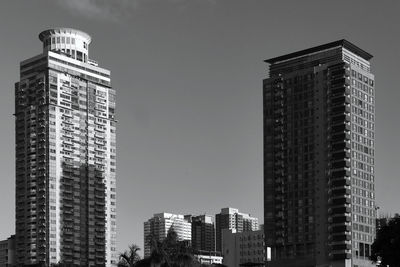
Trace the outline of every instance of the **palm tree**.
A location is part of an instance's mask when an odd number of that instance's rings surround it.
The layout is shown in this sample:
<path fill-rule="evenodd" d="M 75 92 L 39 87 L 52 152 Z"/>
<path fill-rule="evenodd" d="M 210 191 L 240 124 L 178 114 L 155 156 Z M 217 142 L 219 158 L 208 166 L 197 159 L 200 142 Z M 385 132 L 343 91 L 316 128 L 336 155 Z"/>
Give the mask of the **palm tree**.
<path fill-rule="evenodd" d="M 138 262 L 140 261 L 140 256 L 138 255 L 138 251 L 141 249 L 135 244 L 133 244 L 129 246 L 129 251 L 125 251 L 125 252 L 120 254 L 119 259 L 118 267 L 135 267 Z"/>

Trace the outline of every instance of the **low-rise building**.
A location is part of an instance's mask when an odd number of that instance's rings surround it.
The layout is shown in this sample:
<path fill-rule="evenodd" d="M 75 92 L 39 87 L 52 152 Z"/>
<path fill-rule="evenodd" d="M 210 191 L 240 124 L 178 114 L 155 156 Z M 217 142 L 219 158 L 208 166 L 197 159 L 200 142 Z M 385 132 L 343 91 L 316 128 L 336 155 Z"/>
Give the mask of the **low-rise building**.
<path fill-rule="evenodd" d="M 222 248 L 223 264 L 230 267 L 249 266 L 265 266 L 265 258 L 264 235 L 264 230 L 240 232 L 234 229 L 222 229 Z"/>

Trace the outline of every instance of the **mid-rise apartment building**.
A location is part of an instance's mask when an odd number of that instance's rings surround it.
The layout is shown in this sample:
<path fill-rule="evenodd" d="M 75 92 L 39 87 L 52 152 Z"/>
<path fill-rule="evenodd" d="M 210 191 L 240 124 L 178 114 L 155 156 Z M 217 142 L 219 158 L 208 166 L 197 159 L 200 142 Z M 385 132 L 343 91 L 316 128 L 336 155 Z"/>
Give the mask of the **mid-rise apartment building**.
<path fill-rule="evenodd" d="M 222 208 L 220 213 L 215 215 L 216 223 L 216 250 L 222 252 L 222 229 L 233 229 L 237 231 L 237 232 L 252 231 L 258 230 L 258 219 L 249 215 L 251 214 L 242 213 L 237 209 L 227 207 L 229 208 Z"/>
<path fill-rule="evenodd" d="M 185 241 L 191 242 L 191 223 L 184 218 L 184 215 L 175 214 L 167 213 L 160 213 L 152 215 L 154 216 L 144 223 L 144 256 L 146 257 L 151 255 L 151 243 L 150 245 L 151 238 L 161 242 L 167 237 L 169 231 L 172 229 L 176 232 L 179 241 Z"/>
<path fill-rule="evenodd" d="M 200 215 L 196 216 L 188 215 L 184 215 L 186 220 L 191 223 L 191 244 L 192 248 L 196 251 L 204 251 L 215 252 L 215 228 L 214 224 L 213 217 L 209 215 Z"/>

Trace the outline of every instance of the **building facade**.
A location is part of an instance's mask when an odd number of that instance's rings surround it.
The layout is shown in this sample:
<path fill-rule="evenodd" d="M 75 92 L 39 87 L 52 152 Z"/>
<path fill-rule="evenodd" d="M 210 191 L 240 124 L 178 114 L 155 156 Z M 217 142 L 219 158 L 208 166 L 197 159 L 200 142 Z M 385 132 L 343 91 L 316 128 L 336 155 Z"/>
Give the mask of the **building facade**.
<path fill-rule="evenodd" d="M 235 229 L 222 229 L 222 242 L 223 264 L 230 267 L 249 266 L 265 266 L 265 255 L 264 234 L 263 230 L 239 232 Z"/>
<path fill-rule="evenodd" d="M 201 215 L 195 216 L 189 215 L 185 215 L 186 220 L 191 223 L 191 244 L 192 248 L 196 251 L 206 251 L 215 252 L 215 228 L 214 224 L 213 217 L 209 215 Z"/>
<path fill-rule="evenodd" d="M 43 44 L 43 53 L 20 62 L 20 80 L 15 85 L 16 183 L 16 260 L 18 265 L 40 264 L 46 266 L 57 263 L 75 264 L 81 266 L 114 266 L 117 262 L 116 239 L 116 149 L 115 90 L 111 88 L 110 71 L 101 67 L 93 60 L 89 59 L 89 45 L 92 38 L 87 34 L 78 30 L 67 28 L 57 28 L 40 32 L 39 37 Z"/>
<path fill-rule="evenodd" d="M 375 197 L 374 193 L 375 135 L 375 95 L 374 76 L 371 72 L 370 60 L 373 56 L 344 39 L 334 42 L 293 53 L 266 60 L 269 65 L 269 77 L 263 81 L 264 114 L 264 209 L 266 245 L 272 247 L 272 261 L 269 266 L 372 266 L 369 257 L 375 234 Z"/>
<path fill-rule="evenodd" d="M 220 252 L 222 251 L 222 229 L 233 229 L 237 231 L 237 232 L 252 231 L 258 230 L 258 219 L 249 215 L 251 214 L 240 213 L 238 209 L 227 207 L 229 208 L 222 208 L 220 213 L 215 215 L 216 223 L 216 250 Z"/>
<path fill-rule="evenodd" d="M 151 255 L 151 238 L 161 242 L 167 237 L 168 232 L 172 229 L 176 232 L 179 241 L 186 241 L 191 242 L 191 223 L 186 220 L 183 215 L 167 213 L 159 213 L 152 215 L 154 216 L 144 223 L 144 256 L 146 257 Z"/>
<path fill-rule="evenodd" d="M 4 240 L 0 240 L 0 267 L 12 267 L 16 266 L 15 263 L 15 235 L 12 235 L 12 236 Z"/>

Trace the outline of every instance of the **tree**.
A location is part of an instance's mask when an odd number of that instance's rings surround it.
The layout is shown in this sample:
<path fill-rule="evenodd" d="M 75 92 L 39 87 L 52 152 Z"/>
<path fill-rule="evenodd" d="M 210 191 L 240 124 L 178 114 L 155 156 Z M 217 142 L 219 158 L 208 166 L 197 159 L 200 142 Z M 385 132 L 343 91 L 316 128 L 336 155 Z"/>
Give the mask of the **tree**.
<path fill-rule="evenodd" d="M 377 237 L 372 245 L 371 260 L 377 262 L 379 257 L 382 266 L 399 267 L 400 265 L 400 216 L 397 215 L 393 218 L 389 220 L 388 224 L 383 226 L 377 233 Z"/>
<path fill-rule="evenodd" d="M 125 251 L 125 252 L 120 254 L 119 259 L 118 267 L 134 267 L 138 266 L 136 265 L 140 260 L 140 256 L 138 255 L 138 251 L 141 249 L 136 245 L 134 244 L 129 246 L 129 251 Z"/>
<path fill-rule="evenodd" d="M 150 257 L 152 263 L 157 266 L 166 267 L 190 267 L 195 266 L 196 262 L 194 259 L 192 249 L 187 241 L 179 241 L 177 234 L 172 227 L 168 232 L 167 236 L 164 240 L 160 242 L 153 237 L 149 237 L 150 246 L 152 251 Z"/>
<path fill-rule="evenodd" d="M 202 265 L 194 259 L 194 254 L 189 242 L 185 240 L 184 241 L 180 241 L 177 234 L 171 226 L 166 238 L 162 241 L 157 240 L 154 236 L 148 236 L 145 242 L 149 242 L 151 250 L 151 255 L 141 260 L 138 255 L 139 248 L 135 245 L 130 246 L 128 252 L 121 253 L 118 267 L 200 267 L 206 265 Z M 220 266 L 224 267 L 226 266 L 217 264 L 211 266 Z"/>

